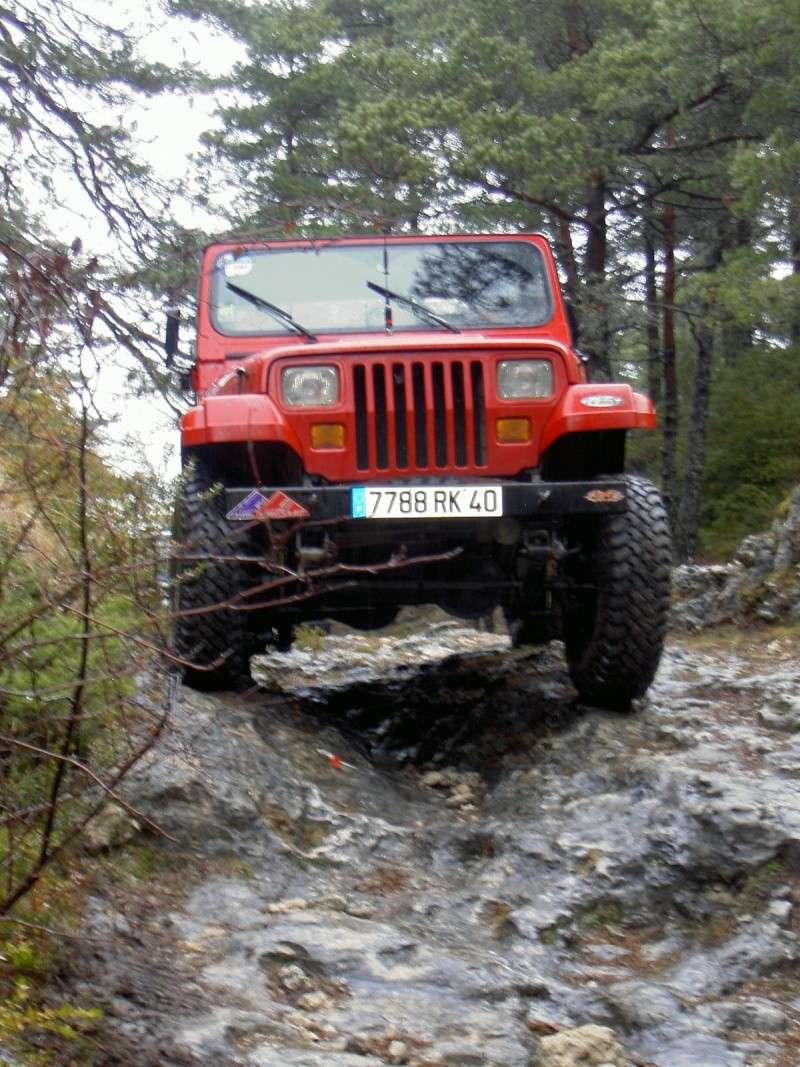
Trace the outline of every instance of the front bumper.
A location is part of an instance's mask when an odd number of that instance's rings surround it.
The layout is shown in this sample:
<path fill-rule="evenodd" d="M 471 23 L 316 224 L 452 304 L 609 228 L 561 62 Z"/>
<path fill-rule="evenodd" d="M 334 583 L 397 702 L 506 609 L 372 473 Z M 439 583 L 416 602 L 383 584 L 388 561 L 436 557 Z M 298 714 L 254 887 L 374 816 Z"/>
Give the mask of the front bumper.
<path fill-rule="evenodd" d="M 373 525 L 382 521 L 394 523 L 408 521 L 398 517 L 390 520 L 354 518 L 352 512 L 352 491 L 357 485 L 314 487 L 235 487 L 226 490 L 226 510 L 231 520 L 248 521 L 278 520 L 287 522 L 333 520 Z M 551 522 L 562 516 L 619 513 L 626 511 L 626 482 L 621 479 L 582 481 L 521 483 L 487 479 L 485 484 L 500 487 L 503 498 L 503 516 L 532 521 L 542 518 Z M 271 509 L 266 505 L 280 497 L 282 506 Z M 459 521 L 487 522 L 492 520 L 472 518 Z M 254 494 L 258 494 L 266 504 L 260 505 Z M 447 523 L 449 519 L 435 519 L 435 523 Z M 442 487 L 459 483 L 442 481 Z M 385 487 L 385 483 L 370 483 L 377 487 Z M 253 501 L 254 506 L 249 508 L 248 501 Z M 283 498 L 288 498 L 289 504 L 284 503 Z"/>

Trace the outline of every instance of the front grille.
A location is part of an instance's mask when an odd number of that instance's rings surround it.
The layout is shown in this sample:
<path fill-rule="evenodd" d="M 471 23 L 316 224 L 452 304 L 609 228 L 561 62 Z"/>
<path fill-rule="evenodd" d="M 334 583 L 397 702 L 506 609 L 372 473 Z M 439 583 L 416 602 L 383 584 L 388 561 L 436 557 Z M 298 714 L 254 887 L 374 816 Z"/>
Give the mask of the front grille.
<path fill-rule="evenodd" d="M 355 402 L 356 461 L 359 471 L 396 469 L 415 471 L 486 466 L 485 391 L 483 365 L 480 361 L 456 359 L 442 360 L 369 360 L 352 363 L 352 383 Z"/>

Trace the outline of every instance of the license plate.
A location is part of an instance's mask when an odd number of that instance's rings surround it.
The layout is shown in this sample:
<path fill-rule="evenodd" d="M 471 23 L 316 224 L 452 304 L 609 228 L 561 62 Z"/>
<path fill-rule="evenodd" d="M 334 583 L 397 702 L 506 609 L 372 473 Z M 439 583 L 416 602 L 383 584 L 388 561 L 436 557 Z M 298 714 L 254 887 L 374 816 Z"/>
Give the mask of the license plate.
<path fill-rule="evenodd" d="M 353 488 L 351 492 L 351 512 L 353 518 L 382 519 L 451 518 L 482 518 L 503 515 L 502 486 L 422 486 L 416 487 L 394 486 Z"/>

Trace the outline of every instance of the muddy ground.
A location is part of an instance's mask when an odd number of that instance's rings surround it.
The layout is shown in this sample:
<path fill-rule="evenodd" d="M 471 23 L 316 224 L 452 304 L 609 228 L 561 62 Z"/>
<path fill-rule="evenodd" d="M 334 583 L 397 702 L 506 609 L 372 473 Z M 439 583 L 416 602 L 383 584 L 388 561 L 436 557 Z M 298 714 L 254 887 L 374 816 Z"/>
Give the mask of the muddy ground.
<path fill-rule="evenodd" d="M 541 1040 L 560 1028 L 592 1023 L 613 1028 L 623 1049 L 546 1062 L 677 1067 L 798 1067 L 800 1052 L 800 655 L 795 636 L 764 633 L 672 640 L 650 696 L 633 715 L 610 714 L 577 705 L 558 646 L 510 653 L 506 637 L 447 623 L 418 624 L 393 639 L 357 634 L 307 638 L 304 649 L 258 661 L 259 688 L 245 696 L 179 693 L 168 738 L 129 789 L 130 800 L 146 809 L 175 840 L 139 839 L 147 868 L 88 901 L 87 949 L 74 957 L 68 978 L 74 992 L 107 1012 L 107 1064 L 269 1067 L 435 1067 L 535 1067 L 546 1060 Z"/>

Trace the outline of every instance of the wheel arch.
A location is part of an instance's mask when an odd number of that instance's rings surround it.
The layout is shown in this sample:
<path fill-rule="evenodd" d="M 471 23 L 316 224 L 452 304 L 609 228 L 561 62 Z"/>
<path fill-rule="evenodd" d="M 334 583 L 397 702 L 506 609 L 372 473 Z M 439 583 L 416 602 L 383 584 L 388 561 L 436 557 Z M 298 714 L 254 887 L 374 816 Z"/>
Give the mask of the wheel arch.
<path fill-rule="evenodd" d="M 553 442 L 541 458 L 541 475 L 545 481 L 564 481 L 590 479 L 604 474 L 612 475 L 624 472 L 627 429 L 619 429 L 584 431 L 564 434 Z"/>
<path fill-rule="evenodd" d="M 291 446 L 282 442 L 254 441 L 218 443 L 184 447 L 182 451 L 182 463 L 185 468 L 195 458 L 214 480 L 226 486 L 249 485 L 256 484 L 274 486 L 285 486 L 303 484 L 304 470 L 301 458 Z"/>
<path fill-rule="evenodd" d="M 544 426 L 539 441 L 540 464 L 551 470 L 568 468 L 578 470 L 574 477 L 591 476 L 603 473 L 617 473 L 621 471 L 620 461 L 624 462 L 624 444 L 626 431 L 634 429 L 651 430 L 656 429 L 656 413 L 652 401 L 626 383 L 601 383 L 586 385 L 572 385 L 566 389 Z M 594 464 L 592 452 L 599 448 L 601 453 Z M 565 475 L 549 474 L 551 478 Z M 583 456 L 584 466 L 579 465 Z"/>

